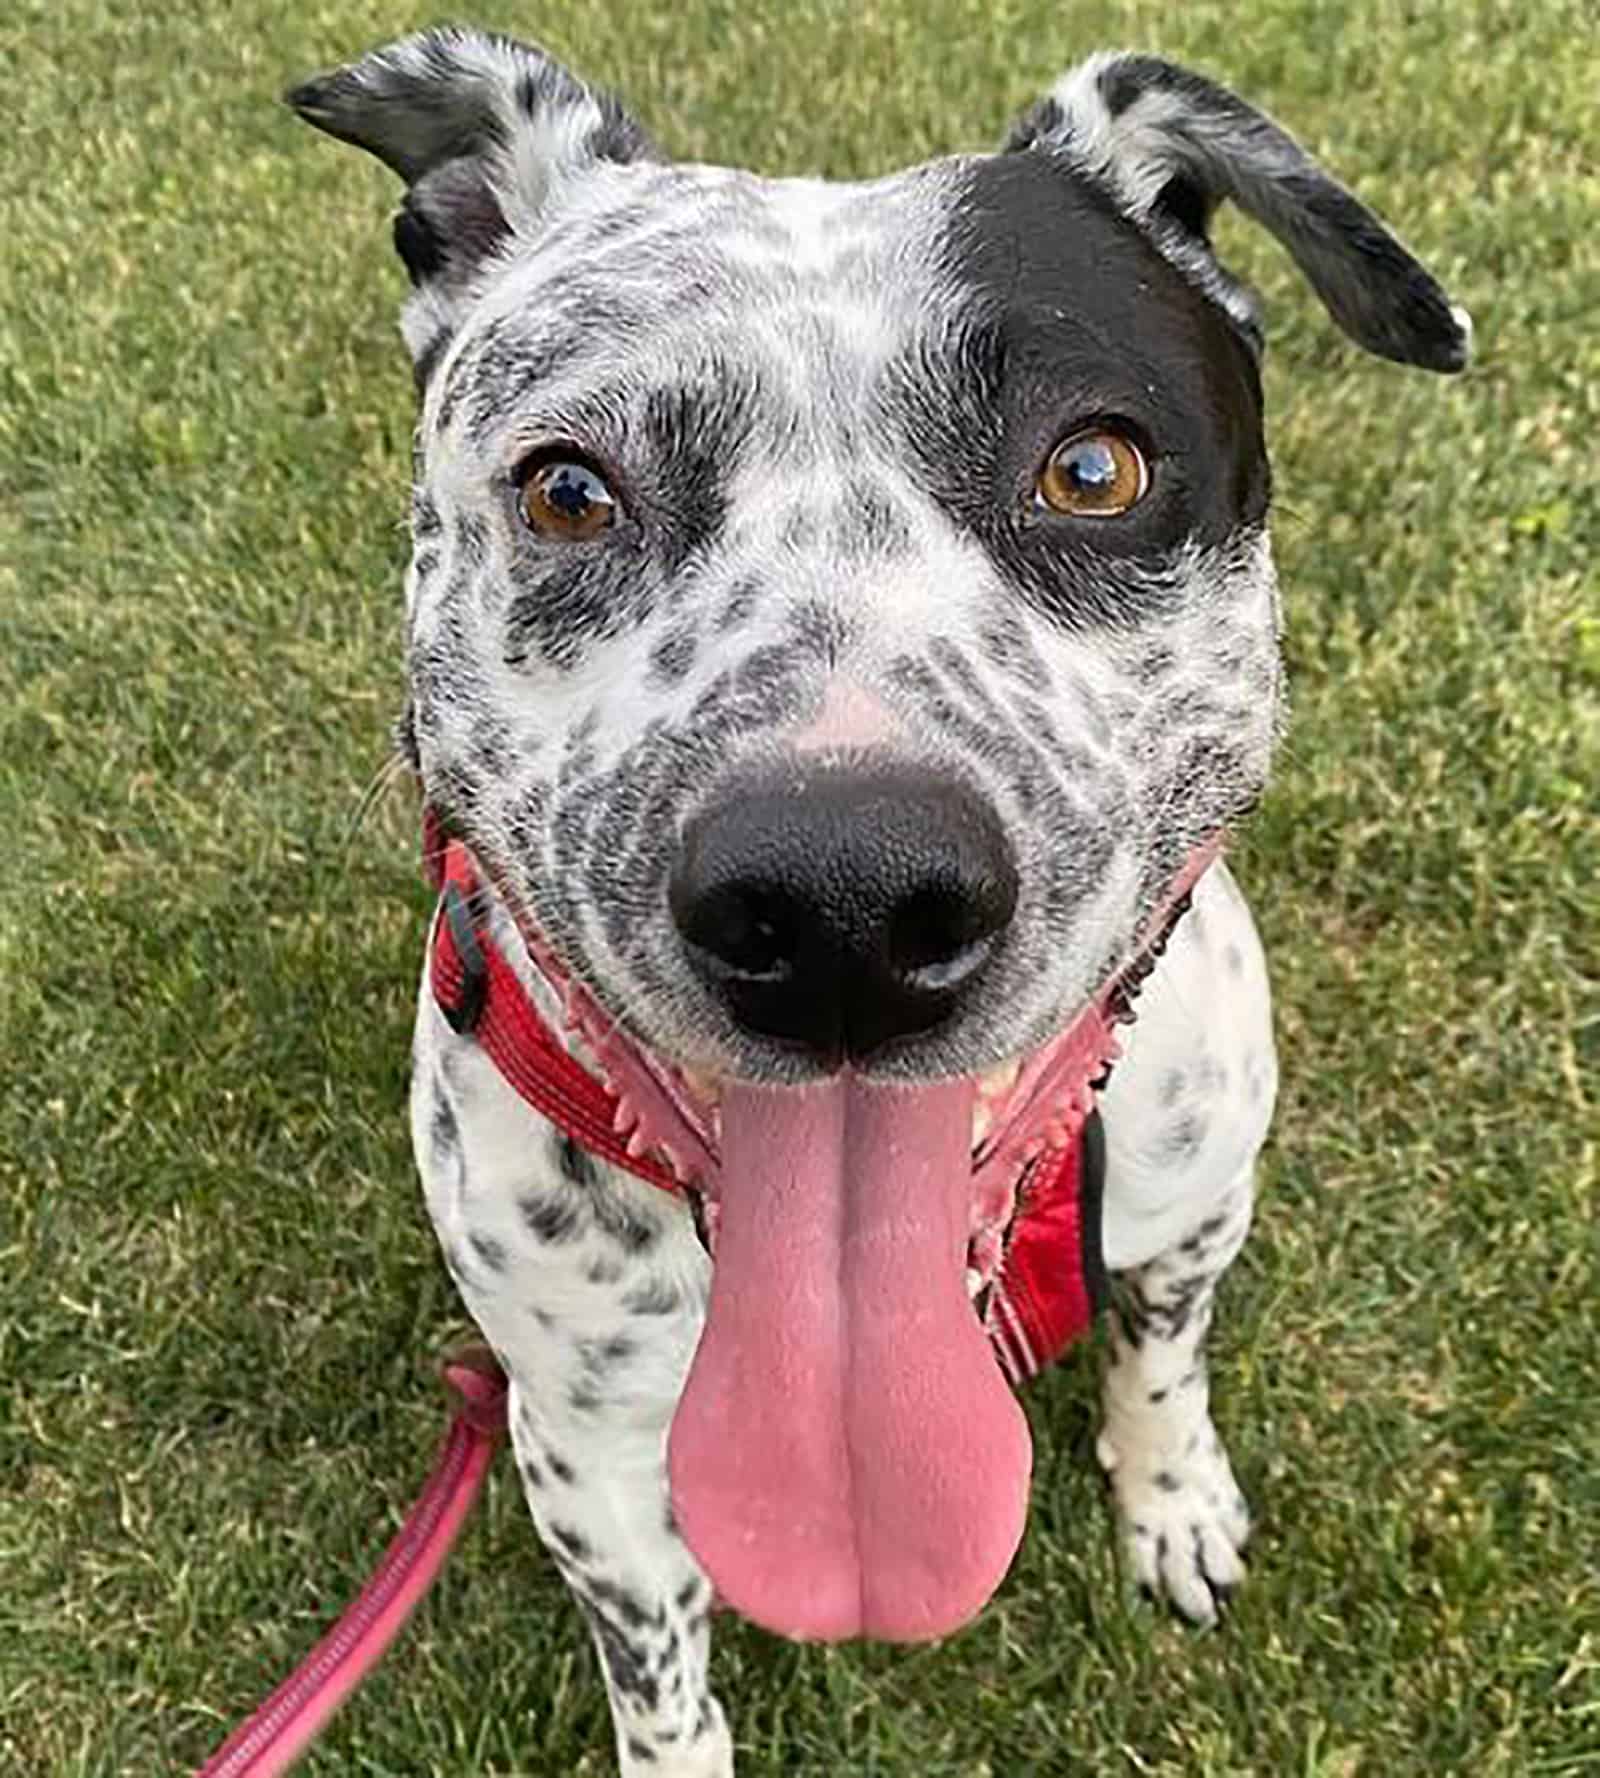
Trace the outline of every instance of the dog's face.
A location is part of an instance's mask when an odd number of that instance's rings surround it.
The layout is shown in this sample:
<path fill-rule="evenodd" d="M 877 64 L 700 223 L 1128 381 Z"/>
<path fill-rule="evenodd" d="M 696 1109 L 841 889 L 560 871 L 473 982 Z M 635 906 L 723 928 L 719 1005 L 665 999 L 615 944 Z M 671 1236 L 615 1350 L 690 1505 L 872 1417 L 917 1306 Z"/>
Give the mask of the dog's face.
<path fill-rule="evenodd" d="M 1263 529 L 1267 484 L 1255 363 L 1235 327 L 1106 204 L 1037 155 L 950 161 L 863 187 L 773 182 L 718 170 L 607 166 L 572 184 L 547 233 L 495 276 L 445 351 L 426 397 L 411 620 L 415 730 L 425 782 L 564 960 L 653 1049 L 708 1072 L 788 1079 L 847 1054 L 866 1069 L 965 1074 L 1037 1048 L 1119 962 L 1190 850 L 1250 804 L 1266 774 L 1278 701 L 1273 585 Z M 863 1007 L 841 1039 L 811 1041 L 804 1008 L 755 1017 L 695 955 L 694 909 L 673 904 L 687 838 L 716 827 L 717 882 L 740 878 L 738 822 L 755 872 L 778 903 L 798 869 L 740 807 L 805 819 L 762 787 L 796 774 L 849 800 L 851 777 L 894 780 L 903 801 L 927 786 L 925 825 L 975 826 L 973 870 L 1015 873 L 1011 916 L 946 1016 L 906 1036 Z M 962 869 L 930 842 L 927 872 Z M 938 786 L 960 787 L 972 808 L 943 806 Z M 873 870 L 869 838 L 851 868 Z"/>
<path fill-rule="evenodd" d="M 401 44 L 293 96 L 305 116 L 384 155 L 411 183 L 395 235 L 418 287 L 406 320 L 422 386 L 409 617 L 412 736 L 427 793 L 561 960 L 643 1046 L 705 1075 L 792 1081 L 839 1065 L 912 1078 L 968 1074 L 1035 1051 L 1127 959 L 1188 857 L 1252 804 L 1265 782 L 1281 701 L 1255 321 L 1246 295 L 1209 255 L 1203 224 L 1226 189 L 1286 235 L 1342 320 L 1378 350 L 1448 369 L 1462 361 L 1461 328 L 1434 285 L 1378 225 L 1256 112 L 1160 62 L 1099 58 L 1067 78 L 996 156 L 958 156 L 864 185 L 837 185 L 662 163 L 627 116 L 523 45 L 445 32 Z M 888 801 L 914 809 L 921 853 L 896 829 L 878 859 L 862 811 Z M 826 973 L 830 956 L 861 981 L 831 993 L 784 990 L 774 976 Z M 834 877 L 880 877 L 859 920 L 831 905 Z M 786 848 L 770 835 L 806 798 L 823 810 Z"/>
<path fill-rule="evenodd" d="M 712 1300 L 669 1441 L 675 1519 L 724 1597 L 771 1627 L 805 1635 L 939 1635 L 981 1605 L 1015 1550 L 1028 1478 L 1027 1434 L 968 1299 L 992 1272 L 1034 1155 L 1062 1137 L 1112 1048 L 1107 1022 L 1187 885 L 1264 784 L 1282 706 L 1254 306 L 1208 247 L 1210 212 L 1227 195 L 1281 236 L 1344 328 L 1379 353 L 1445 370 L 1464 361 L 1464 324 L 1411 256 L 1271 123 L 1210 83 L 1145 57 L 1096 58 L 1063 80 L 996 156 L 961 156 L 850 187 L 662 163 L 628 115 L 526 45 L 449 31 L 402 42 L 290 95 L 303 116 L 379 154 L 409 185 L 395 235 L 416 287 L 404 318 L 422 392 L 409 597 L 410 743 L 432 808 L 463 836 L 547 968 L 565 976 L 625 1115 L 718 1197 Z"/>

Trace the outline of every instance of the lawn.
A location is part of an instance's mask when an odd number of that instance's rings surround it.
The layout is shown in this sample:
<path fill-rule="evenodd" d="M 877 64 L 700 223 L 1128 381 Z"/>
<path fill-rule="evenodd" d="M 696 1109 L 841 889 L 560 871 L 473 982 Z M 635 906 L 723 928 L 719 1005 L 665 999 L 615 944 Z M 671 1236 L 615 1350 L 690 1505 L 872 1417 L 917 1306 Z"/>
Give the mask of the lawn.
<path fill-rule="evenodd" d="M 1252 1580 L 1220 1633 L 1190 1634 L 1124 1591 L 1091 1453 L 1091 1359 L 1084 1354 L 1032 1390 L 1039 1476 L 1024 1554 L 981 1622 L 940 1650 L 801 1650 L 730 1624 L 715 1655 L 746 1773 L 941 1778 L 1075 1773 L 1354 1778 L 1600 1774 L 1600 1114 L 1600 491 L 1600 46 L 1592 0 L 1096 0 L 590 0 L 568 8 L 474 7 L 479 21 L 528 32 L 623 92 L 676 154 L 851 176 L 995 139 L 1011 115 L 1086 48 L 1131 42 L 1195 62 L 1281 115 L 1394 222 L 1477 318 L 1479 358 L 1454 384 L 1368 361 L 1335 334 L 1277 247 L 1230 218 L 1227 251 L 1263 289 L 1295 716 L 1273 792 L 1236 851 L 1274 960 L 1286 1084 L 1255 1237 L 1230 1281 L 1214 1346 L 1217 1410 L 1259 1521 Z M 411 991 L 425 904 L 408 797 L 364 799 L 395 711 L 411 388 L 392 320 L 403 277 L 386 244 L 392 181 L 293 122 L 275 101 L 285 82 L 430 18 L 373 0 L 151 8 L 126 0 L 11 0 L 0 28 L 8 156 L 0 197 L 0 1469 L 0 1770 L 59 1778 L 184 1772 L 315 1637 L 419 1486 L 442 1425 L 431 1357 L 463 1325 L 414 1190 L 403 1119 Z M 314 1775 L 604 1774 L 611 1755 L 598 1669 L 505 1469 L 408 1637 L 306 1765 Z"/>

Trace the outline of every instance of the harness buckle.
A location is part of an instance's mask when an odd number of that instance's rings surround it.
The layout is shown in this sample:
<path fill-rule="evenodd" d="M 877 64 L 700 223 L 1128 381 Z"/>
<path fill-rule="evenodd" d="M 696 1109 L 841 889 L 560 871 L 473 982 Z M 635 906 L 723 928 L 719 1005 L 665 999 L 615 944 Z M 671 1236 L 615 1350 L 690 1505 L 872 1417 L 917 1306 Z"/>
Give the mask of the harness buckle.
<path fill-rule="evenodd" d="M 467 899 L 454 881 L 445 883 L 441 899 L 441 906 L 460 965 L 460 991 L 454 1005 L 439 1000 L 440 1010 L 453 1031 L 459 1035 L 471 1035 L 482 1017 L 489 984 L 489 970 Z"/>

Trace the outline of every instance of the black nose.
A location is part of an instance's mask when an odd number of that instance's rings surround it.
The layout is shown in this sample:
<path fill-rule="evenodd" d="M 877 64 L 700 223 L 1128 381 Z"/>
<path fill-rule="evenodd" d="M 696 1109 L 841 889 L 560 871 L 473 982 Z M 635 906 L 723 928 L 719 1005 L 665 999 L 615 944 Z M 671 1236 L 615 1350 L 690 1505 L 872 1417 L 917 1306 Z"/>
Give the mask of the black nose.
<path fill-rule="evenodd" d="M 902 768 L 867 772 L 818 767 L 745 787 L 706 810 L 686 829 L 670 885 L 670 906 L 693 966 L 747 1031 L 795 1045 L 828 1060 L 858 1059 L 945 1021 L 978 978 L 1014 912 L 1018 883 L 1009 848 L 995 814 L 969 790 L 928 772 Z"/>

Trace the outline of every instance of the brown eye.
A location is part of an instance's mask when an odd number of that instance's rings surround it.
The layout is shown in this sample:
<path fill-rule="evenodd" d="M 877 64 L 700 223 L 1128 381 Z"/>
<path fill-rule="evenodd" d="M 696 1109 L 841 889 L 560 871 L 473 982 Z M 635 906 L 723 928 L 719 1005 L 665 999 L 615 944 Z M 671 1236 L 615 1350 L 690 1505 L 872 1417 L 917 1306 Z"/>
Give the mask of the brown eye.
<path fill-rule="evenodd" d="M 1053 511 L 1076 517 L 1112 517 L 1125 513 L 1146 495 L 1150 474 L 1140 450 L 1123 434 L 1099 427 L 1072 434 L 1055 447 L 1035 483 L 1037 500 Z"/>
<path fill-rule="evenodd" d="M 519 497 L 523 517 L 535 532 L 557 539 L 572 541 L 588 540 L 609 528 L 617 518 L 618 502 L 601 474 L 588 464 L 572 456 L 551 455 L 534 459 L 522 475 Z"/>

